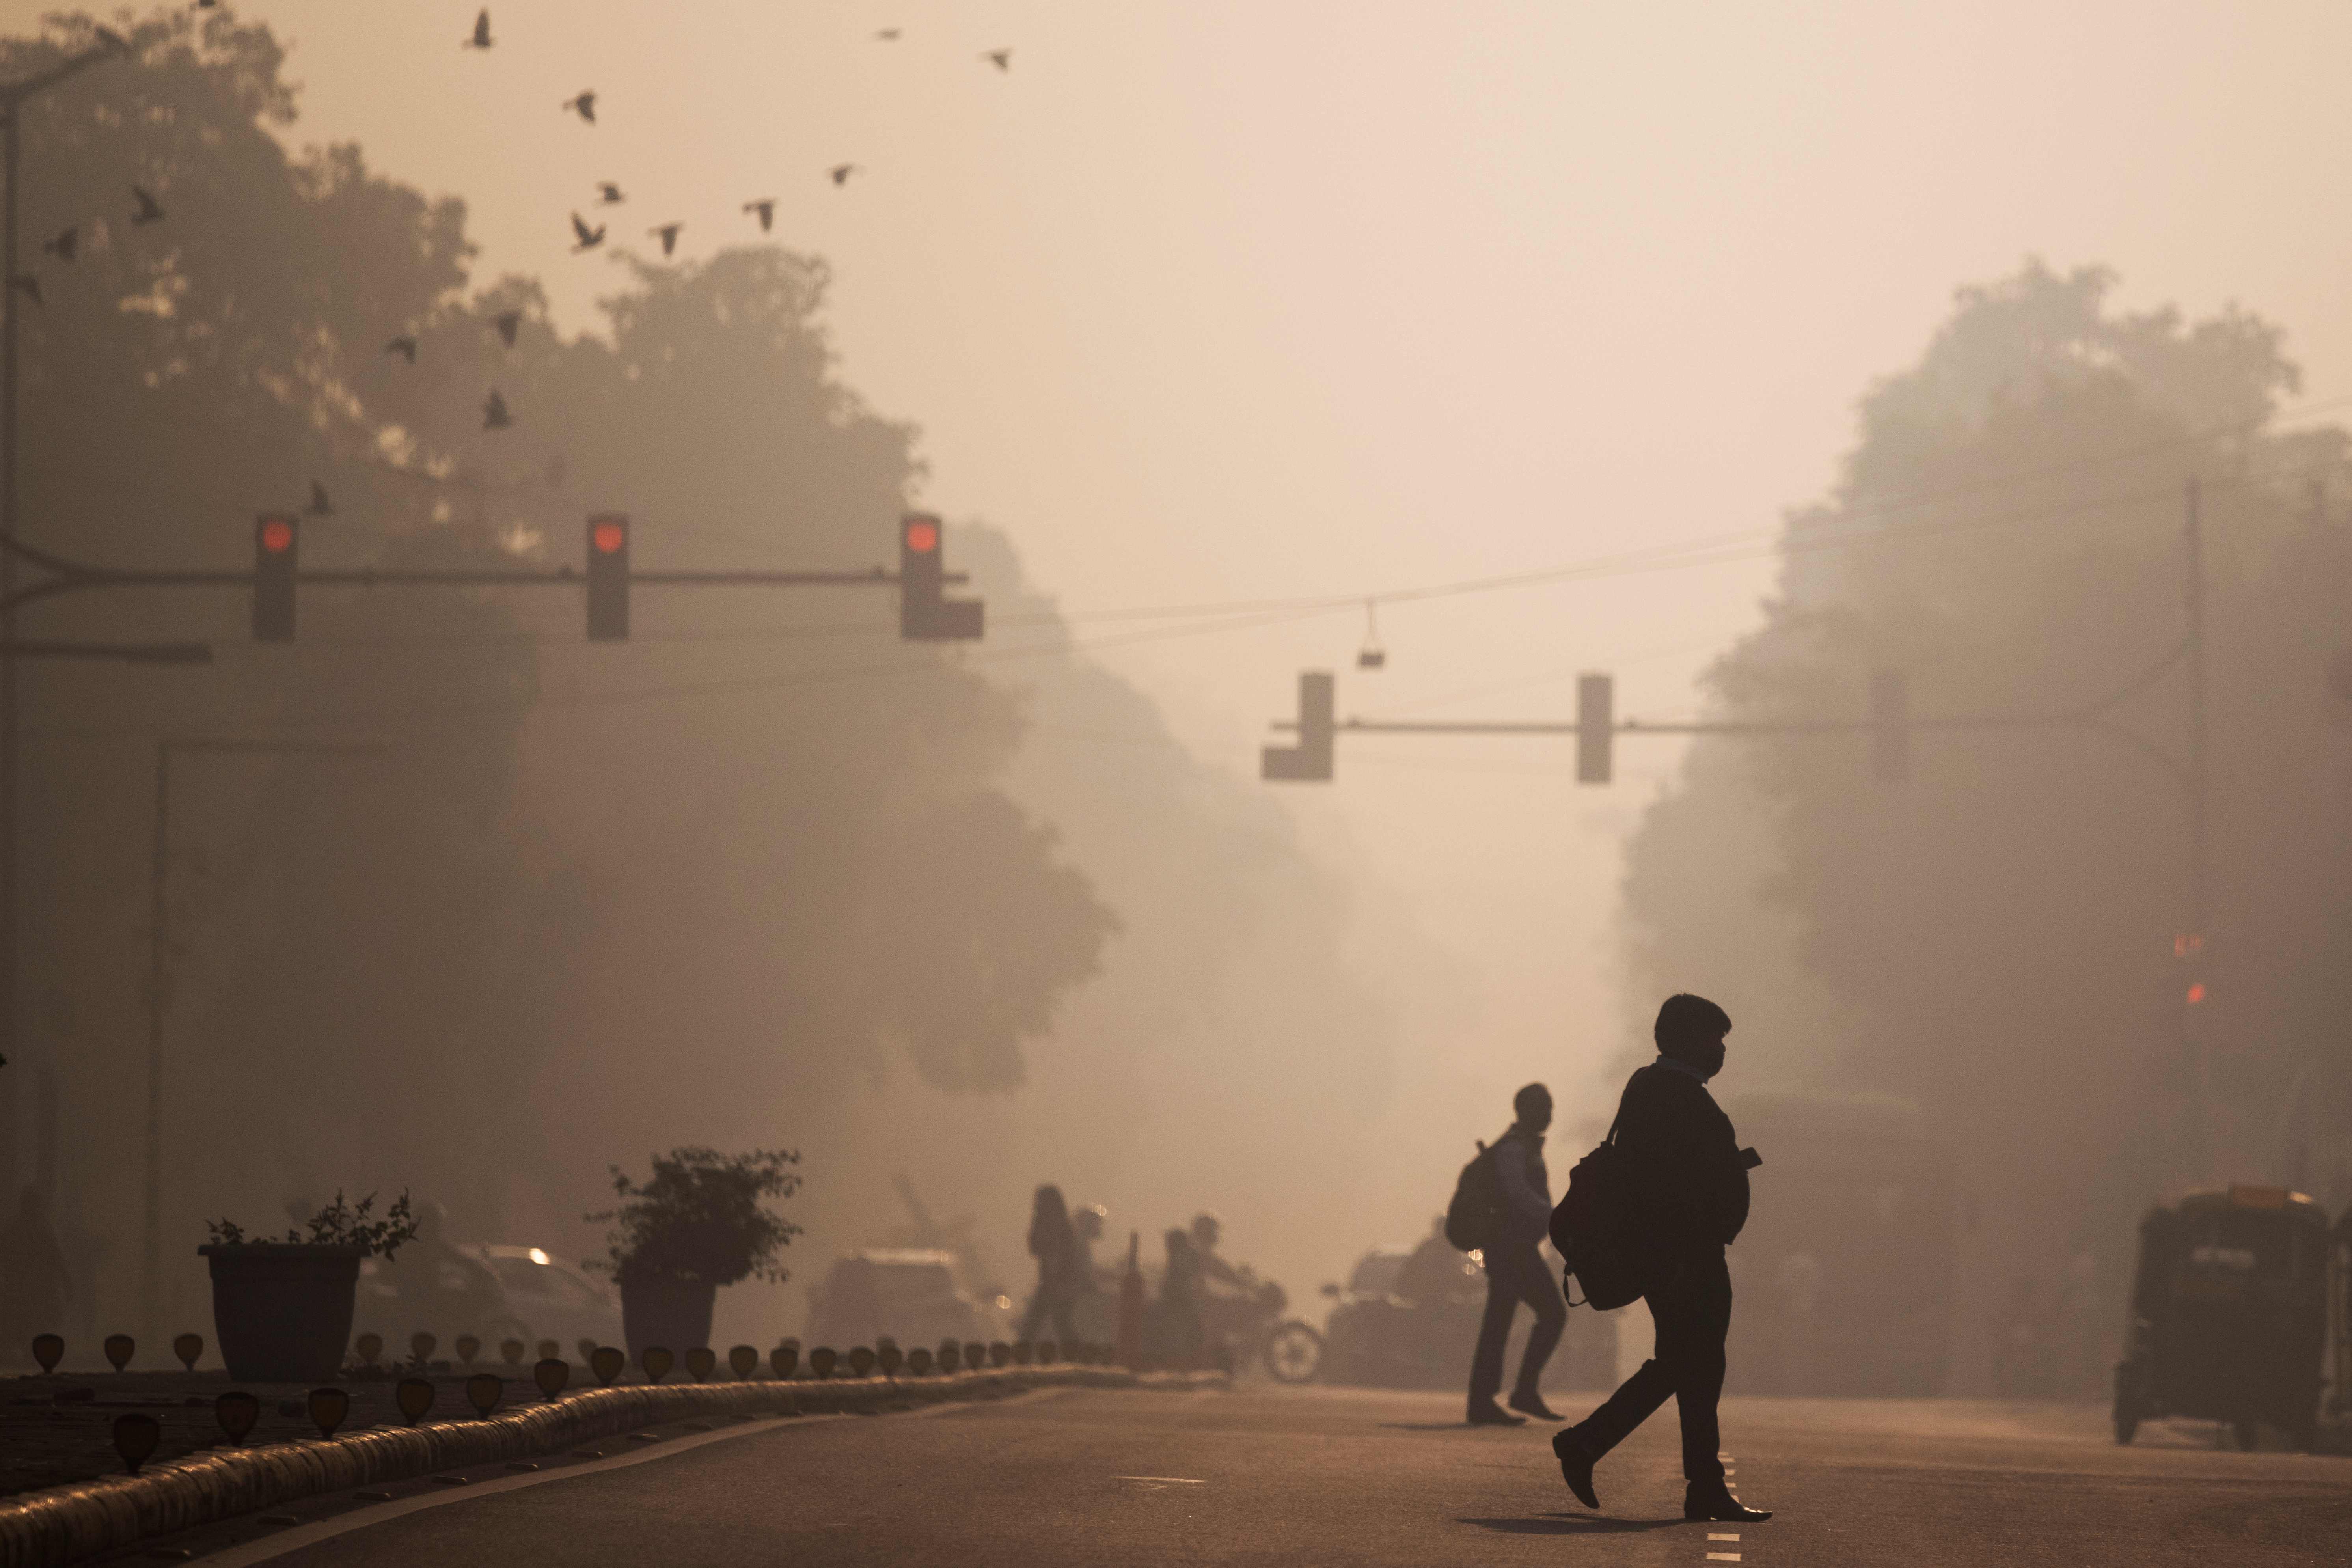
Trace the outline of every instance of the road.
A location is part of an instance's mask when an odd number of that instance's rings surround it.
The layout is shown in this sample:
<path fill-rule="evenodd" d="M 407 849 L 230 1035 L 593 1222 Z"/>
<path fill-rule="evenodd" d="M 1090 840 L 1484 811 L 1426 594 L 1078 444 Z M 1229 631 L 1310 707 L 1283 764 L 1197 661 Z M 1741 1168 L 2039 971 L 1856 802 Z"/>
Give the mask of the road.
<path fill-rule="evenodd" d="M 1566 1495 L 1539 1426 L 1507 1431 L 1460 1426 L 1458 1396 L 1264 1387 L 1189 1394 L 1066 1391 L 881 1416 L 773 1422 L 692 1436 L 688 1450 L 635 1449 L 623 1467 L 474 1480 L 509 1490 L 412 1488 L 414 1511 L 368 1523 L 386 1507 L 307 1521 L 309 1531 L 342 1531 L 302 1545 L 295 1529 L 222 1552 L 226 1564 L 267 1560 L 284 1568 L 413 1568 L 419 1563 L 527 1563 L 533 1568 L 603 1565 L 942 1564 L 1272 1563 L 1292 1564 L 1601 1563 L 1615 1568 L 1871 1564 L 2257 1564 L 2352 1562 L 2352 1458 L 2215 1449 L 2210 1427 L 2165 1428 L 2118 1450 L 2095 1409 L 1949 1402 L 1727 1401 L 1723 1428 L 1742 1497 L 1780 1516 L 1744 1527 L 1683 1522 L 1671 1405 L 1601 1468 L 1601 1514 L 1585 1512 Z"/>

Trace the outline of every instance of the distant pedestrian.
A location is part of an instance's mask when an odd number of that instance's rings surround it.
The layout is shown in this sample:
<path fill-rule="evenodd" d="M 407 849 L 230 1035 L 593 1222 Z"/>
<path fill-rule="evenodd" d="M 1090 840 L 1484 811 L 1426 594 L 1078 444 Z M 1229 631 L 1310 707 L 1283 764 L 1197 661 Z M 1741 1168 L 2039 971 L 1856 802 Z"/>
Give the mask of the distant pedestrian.
<path fill-rule="evenodd" d="M 1205 1341 L 1202 1312 L 1203 1283 L 1202 1265 L 1191 1237 L 1184 1229 L 1171 1228 L 1165 1233 L 1166 1263 L 1157 1300 L 1153 1302 L 1147 1321 L 1146 1343 L 1154 1360 L 1188 1369 L 1199 1365 Z"/>
<path fill-rule="evenodd" d="M 1654 1354 L 1583 1423 L 1557 1433 L 1552 1442 L 1568 1486 L 1585 1506 L 1598 1508 L 1593 1466 L 1672 1395 L 1679 1403 L 1686 1520 L 1751 1521 L 1770 1518 L 1769 1511 L 1746 1508 L 1731 1495 L 1721 1462 L 1717 1406 L 1724 1378 L 1732 1293 L 1724 1251 L 1743 1227 L 1749 1207 L 1748 1169 L 1759 1161 L 1738 1147 L 1733 1126 L 1705 1087 L 1723 1066 L 1731 1019 L 1717 1005 L 1694 994 L 1675 994 L 1663 1004 L 1653 1029 L 1659 1057 L 1633 1074 L 1624 1090 L 1615 1126 L 1615 1140 L 1627 1163 L 1644 1224 L 1640 1244 L 1656 1337 Z"/>
<path fill-rule="evenodd" d="M 1073 1342 L 1077 1337 L 1071 1315 L 1079 1297 L 1090 1287 L 1088 1266 L 1060 1189 L 1047 1184 L 1036 1189 L 1027 1242 L 1029 1251 L 1038 1261 L 1038 1280 L 1023 1321 L 1020 1339 L 1034 1342 L 1042 1329 L 1051 1324 L 1061 1342 Z"/>
<path fill-rule="evenodd" d="M 1472 1425 L 1521 1426 L 1528 1415 L 1549 1421 L 1564 1419 L 1543 1404 L 1538 1386 L 1542 1373 L 1565 1328 L 1566 1311 L 1561 1290 L 1538 1248 L 1547 1233 L 1552 1205 L 1541 1148 L 1555 1109 L 1547 1087 L 1539 1082 L 1524 1086 L 1514 1098 L 1515 1121 L 1489 1151 L 1502 1200 L 1496 1237 L 1480 1250 L 1488 1292 L 1470 1377 L 1466 1419 Z M 1515 1310 L 1523 1301 L 1534 1311 L 1535 1319 L 1508 1404 L 1515 1415 L 1496 1404 Z"/>

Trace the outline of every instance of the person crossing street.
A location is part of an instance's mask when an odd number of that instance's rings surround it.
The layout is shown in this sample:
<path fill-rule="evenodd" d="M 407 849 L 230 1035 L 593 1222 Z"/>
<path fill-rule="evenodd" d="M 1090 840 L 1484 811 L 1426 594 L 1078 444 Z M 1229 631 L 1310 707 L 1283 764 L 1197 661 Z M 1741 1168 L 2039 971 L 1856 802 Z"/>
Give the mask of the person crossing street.
<path fill-rule="evenodd" d="M 1473 1362 L 1466 1415 L 1469 1425 L 1521 1426 L 1528 1415 L 1550 1422 L 1565 1419 L 1546 1406 L 1538 1389 L 1540 1376 L 1565 1328 L 1566 1311 L 1561 1291 L 1538 1249 L 1548 1230 L 1552 1204 L 1541 1144 L 1553 1116 L 1553 1103 L 1546 1085 L 1531 1082 L 1514 1098 L 1515 1121 L 1489 1152 L 1502 1202 L 1495 1237 L 1481 1252 L 1489 1291 Z M 1517 1307 L 1523 1301 L 1536 1317 L 1522 1358 L 1508 1412 L 1497 1404 L 1507 1345 Z"/>

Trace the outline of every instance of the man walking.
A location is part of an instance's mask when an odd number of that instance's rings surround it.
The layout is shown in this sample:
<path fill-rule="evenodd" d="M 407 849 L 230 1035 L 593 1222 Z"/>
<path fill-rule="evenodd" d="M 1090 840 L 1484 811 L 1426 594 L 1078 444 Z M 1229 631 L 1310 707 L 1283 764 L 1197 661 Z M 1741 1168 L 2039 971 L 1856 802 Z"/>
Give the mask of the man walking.
<path fill-rule="evenodd" d="M 1538 1388 L 1538 1379 L 1564 1329 L 1566 1318 L 1562 1294 L 1537 1249 L 1547 1233 L 1551 1205 L 1541 1144 L 1553 1115 L 1552 1099 L 1543 1083 L 1532 1083 L 1514 1097 L 1515 1122 L 1489 1151 L 1503 1203 L 1496 1238 L 1481 1251 L 1489 1290 L 1472 1368 L 1466 1420 L 1472 1425 L 1521 1426 L 1527 1415 L 1549 1421 L 1564 1419 L 1544 1405 Z M 1535 1320 L 1509 1403 L 1515 1415 L 1496 1405 L 1507 1341 L 1517 1305 L 1523 1301 L 1534 1310 Z"/>
<path fill-rule="evenodd" d="M 1686 1520 L 1761 1521 L 1769 1512 L 1745 1507 L 1731 1495 L 1721 1464 L 1717 1406 L 1724 1377 L 1732 1296 L 1724 1251 L 1744 1226 L 1749 1205 L 1748 1169 L 1759 1161 L 1740 1150 L 1731 1123 L 1705 1086 L 1723 1067 L 1730 1018 L 1713 1002 L 1685 993 L 1663 1004 L 1653 1030 L 1659 1058 L 1633 1074 L 1623 1093 L 1615 1131 L 1640 1205 L 1640 1245 L 1648 1284 L 1644 1295 L 1655 1324 L 1655 1353 L 1583 1423 L 1557 1433 L 1552 1443 L 1569 1488 L 1586 1507 L 1599 1507 L 1593 1483 L 1594 1465 L 1673 1394 L 1680 1414 Z"/>

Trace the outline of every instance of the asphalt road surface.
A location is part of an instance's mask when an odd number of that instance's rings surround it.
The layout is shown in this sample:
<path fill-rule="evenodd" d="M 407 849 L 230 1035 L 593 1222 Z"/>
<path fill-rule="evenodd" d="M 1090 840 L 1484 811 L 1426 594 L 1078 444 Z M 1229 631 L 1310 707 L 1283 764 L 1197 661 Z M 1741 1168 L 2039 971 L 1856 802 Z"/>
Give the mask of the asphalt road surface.
<path fill-rule="evenodd" d="M 413 1500 L 319 1520 L 226 1551 L 224 1559 L 306 1568 L 494 1562 L 544 1568 L 576 1565 L 975 1564 L 1273 1563 L 1635 1565 L 2043 1564 L 2257 1564 L 2352 1562 L 2352 1458 L 2218 1449 L 2210 1426 L 2156 1426 L 2130 1449 L 2115 1447 L 2096 1409 L 1955 1402 L 1727 1401 L 1723 1427 L 1738 1492 L 1779 1516 L 1760 1525 L 1685 1523 L 1671 1404 L 1600 1468 L 1601 1514 L 1582 1510 L 1564 1491 L 1540 1425 L 1504 1431 L 1458 1426 L 1460 1396 L 1260 1386 L 1195 1394 L 1063 1391 L 888 1415 L 771 1422 L 687 1436 L 690 1447 L 606 1446 L 637 1461 L 476 1481 L 508 1489 L 404 1489 Z"/>

